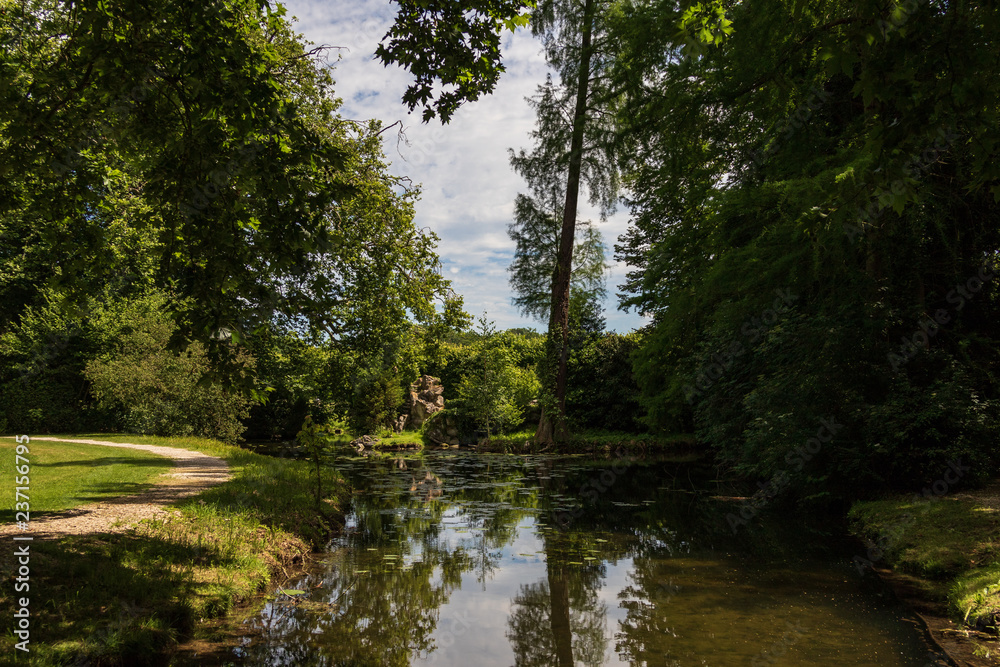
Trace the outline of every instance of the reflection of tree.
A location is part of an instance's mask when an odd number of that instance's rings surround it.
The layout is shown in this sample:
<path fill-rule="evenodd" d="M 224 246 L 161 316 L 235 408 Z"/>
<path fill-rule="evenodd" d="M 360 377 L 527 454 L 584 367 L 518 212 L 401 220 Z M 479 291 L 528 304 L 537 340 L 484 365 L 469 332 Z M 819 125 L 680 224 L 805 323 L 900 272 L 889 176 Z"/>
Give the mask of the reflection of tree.
<path fill-rule="evenodd" d="M 353 501 L 353 526 L 337 567 L 291 585 L 309 591 L 308 600 L 295 605 L 271 605 L 256 622 L 268 640 L 250 648 L 250 662 L 274 665 L 407 666 L 412 658 L 433 653 L 441 608 L 461 585 L 463 573 L 473 571 L 484 583 L 498 566 L 502 548 L 515 537 L 517 523 L 529 514 L 524 498 L 517 493 L 523 482 L 523 462 L 513 461 L 459 470 L 440 460 L 430 463 L 420 458 L 407 459 L 405 468 L 396 461 L 363 460 L 347 471 L 357 492 Z M 448 525 L 462 527 L 457 545 Z"/>
<path fill-rule="evenodd" d="M 620 607 L 626 610 L 626 617 L 619 622 L 619 631 L 616 635 L 616 652 L 632 665 L 659 664 L 669 652 L 664 650 L 664 645 L 677 636 L 671 620 L 673 616 L 669 604 L 674 596 L 680 592 L 681 588 L 672 577 L 666 577 L 657 567 L 658 559 L 642 557 L 633 560 L 634 570 L 628 574 L 629 585 L 619 592 Z"/>
<path fill-rule="evenodd" d="M 570 566 L 565 563 L 570 541 L 565 536 L 549 534 L 544 539 L 546 557 L 546 581 L 521 586 L 519 594 L 514 598 L 506 636 L 511 642 L 518 667 L 574 667 L 577 663 L 596 666 L 602 664 L 606 643 L 605 635 L 607 607 L 597 596 L 604 570 L 603 566 Z"/>
<path fill-rule="evenodd" d="M 299 588 L 308 589 L 320 584 L 322 588 L 312 591 L 307 600 L 294 609 L 278 614 L 276 621 L 270 621 L 267 613 L 260 621 L 267 626 L 269 645 L 260 647 L 255 658 L 266 664 L 285 665 L 309 664 L 407 666 L 413 654 L 426 654 L 434 649 L 432 637 L 437 627 L 440 608 L 460 584 L 462 572 L 469 568 L 471 560 L 464 550 L 449 552 L 427 542 L 421 560 L 405 566 L 393 558 L 393 564 L 384 564 L 383 554 L 363 551 L 349 555 L 341 567 L 319 576 L 310 577 L 296 584 Z"/>
<path fill-rule="evenodd" d="M 521 586 L 520 592 L 514 599 L 506 636 L 511 642 L 518 667 L 572 667 L 578 663 L 589 666 L 602 665 L 606 642 L 606 605 L 598 599 L 595 589 L 570 585 L 570 575 L 565 572 L 554 572 L 550 568 L 547 581 Z"/>
<path fill-rule="evenodd" d="M 265 643 L 251 650 L 250 663 L 280 665 L 402 665 L 435 652 L 435 637 L 442 638 L 442 609 L 470 572 L 484 585 L 498 566 L 504 546 L 514 543 L 520 523 L 529 516 L 537 519 L 546 559 L 546 573 L 537 583 L 522 586 L 514 598 L 506 635 L 515 653 L 518 667 L 542 666 L 601 665 L 607 648 L 605 604 L 596 596 L 606 572 L 601 562 L 634 557 L 645 579 L 633 582 L 638 590 L 656 585 L 655 570 L 641 560 L 654 561 L 688 552 L 689 547 L 677 534 L 691 534 L 691 504 L 658 491 L 656 506 L 634 510 L 636 498 L 648 497 L 657 486 L 657 470 L 635 467 L 593 498 L 583 492 L 611 466 L 612 460 L 584 464 L 544 459 L 527 462 L 512 457 L 430 456 L 407 458 L 405 468 L 392 461 L 345 461 L 354 490 L 351 527 L 336 568 L 288 586 L 309 591 L 308 598 L 275 617 Z M 632 629 L 660 627 L 652 611 L 650 616 L 631 615 Z M 565 531 L 556 518 L 579 506 Z M 636 654 L 652 655 L 650 649 L 635 645 Z"/>

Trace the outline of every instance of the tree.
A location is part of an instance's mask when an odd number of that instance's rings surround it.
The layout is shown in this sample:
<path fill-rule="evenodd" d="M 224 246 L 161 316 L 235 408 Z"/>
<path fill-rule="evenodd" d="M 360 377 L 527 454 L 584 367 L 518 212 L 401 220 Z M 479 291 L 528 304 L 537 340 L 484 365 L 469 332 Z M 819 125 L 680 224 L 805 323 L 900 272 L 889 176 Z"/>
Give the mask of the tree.
<path fill-rule="evenodd" d="M 541 210 L 538 203 L 530 197 L 519 195 L 515 202 L 515 221 L 508 226 L 508 234 L 515 243 L 514 259 L 508 268 L 510 284 L 515 294 L 512 302 L 522 314 L 547 322 L 551 312 L 551 292 L 550 281 L 555 269 L 561 223 L 561 217 L 554 213 Z M 601 314 L 606 293 L 606 274 L 605 247 L 600 232 L 590 221 L 580 224 L 574 249 L 570 302 L 570 320 L 572 325 L 584 329 L 604 329 Z"/>
<path fill-rule="evenodd" d="M 0 267 L 0 329 L 8 329 L 27 305 L 38 305 L 45 287 L 52 287 L 78 303 L 112 283 L 150 283 L 173 296 L 168 307 L 178 325 L 171 342 L 176 349 L 198 340 L 221 373 L 240 376 L 231 345 L 221 343 L 220 331 L 237 344 L 281 319 L 292 326 L 320 330 L 331 338 L 359 340 L 371 335 L 369 314 L 411 312 L 429 318 L 433 299 L 448 294 L 433 252 L 435 237 L 419 233 L 412 225 L 412 203 L 417 194 L 387 175 L 379 143 L 380 126 L 340 119 L 328 69 L 316 60 L 322 51 L 301 43 L 283 17 L 284 9 L 248 0 L 224 0 L 200 5 L 69 2 L 34 0 L 23 4 L 5 3 L 0 14 L 0 86 L 8 101 L 0 109 Z"/>
<path fill-rule="evenodd" d="M 570 292 L 579 194 L 582 180 L 588 184 L 591 202 L 600 206 L 602 216 L 613 209 L 617 198 L 617 179 L 606 112 L 614 100 L 601 75 L 609 48 L 604 39 L 603 9 L 597 0 L 584 0 L 582 5 L 571 1 L 549 0 L 540 4 L 532 14 L 532 30 L 543 39 L 547 61 L 559 74 L 559 86 L 549 78 L 533 101 L 538 117 L 538 126 L 532 134 L 536 144 L 531 153 L 521 152 L 511 157 L 512 165 L 528 182 L 537 199 L 547 204 L 562 195 L 562 218 L 555 264 L 551 279 L 551 306 L 548 329 L 548 349 L 543 377 L 546 395 L 536 439 L 540 444 L 565 437 L 566 364 L 569 347 Z"/>
<path fill-rule="evenodd" d="M 635 365 L 654 428 L 695 430 L 736 471 L 759 478 L 789 473 L 788 489 L 822 498 L 831 493 L 855 494 L 882 485 L 932 479 L 957 455 L 986 473 L 996 463 L 995 453 L 977 444 L 995 439 L 996 372 L 1000 341 L 987 323 L 998 314 L 997 282 L 986 281 L 975 298 L 966 300 L 960 293 L 980 271 L 992 272 L 1000 245 L 995 129 L 1000 89 L 994 76 L 1000 12 L 992 6 L 951 3 L 767 3 L 697 18 L 706 35 L 698 49 L 673 27 L 693 19 L 673 3 L 624 4 L 614 29 L 620 40 L 613 75 L 623 100 L 618 117 L 633 221 L 617 255 L 633 267 L 625 286 L 627 303 L 655 318 Z"/>
<path fill-rule="evenodd" d="M 459 3 L 446 0 L 395 0 L 399 6 L 394 24 L 385 37 L 388 43 L 379 45 L 375 53 L 385 65 L 400 64 L 417 78 L 402 97 L 411 112 L 418 106 L 423 106 L 422 116 L 425 123 L 437 115 L 446 124 L 463 102 L 478 100 L 481 95 L 491 93 L 504 69 L 501 61 L 500 35 L 504 29 L 514 30 L 527 25 L 529 17 L 521 12 L 535 3 L 518 0 L 467 0 Z"/>
<path fill-rule="evenodd" d="M 468 351 L 467 368 L 457 387 L 461 416 L 468 418 L 478 427 L 485 431 L 488 439 L 495 433 L 508 431 L 522 422 L 525 407 L 536 398 L 539 389 L 538 381 L 532 368 L 523 366 L 524 341 L 508 333 L 497 334 L 494 325 L 484 315 L 480 317 L 478 330 L 479 338 Z"/>

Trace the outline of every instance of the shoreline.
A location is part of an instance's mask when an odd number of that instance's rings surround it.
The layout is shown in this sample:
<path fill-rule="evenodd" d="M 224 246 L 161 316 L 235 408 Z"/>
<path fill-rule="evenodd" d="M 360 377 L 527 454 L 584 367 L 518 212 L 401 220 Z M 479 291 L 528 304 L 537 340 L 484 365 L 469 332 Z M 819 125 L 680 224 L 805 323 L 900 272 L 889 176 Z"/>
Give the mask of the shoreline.
<path fill-rule="evenodd" d="M 1000 479 L 979 489 L 943 494 L 930 502 L 910 494 L 893 494 L 878 500 L 856 501 L 847 514 L 850 532 L 867 547 L 866 557 L 855 556 L 855 566 L 887 583 L 897 596 L 920 620 L 928 637 L 957 667 L 991 667 L 1000 665 L 1000 631 L 997 627 L 1000 610 L 1000 556 L 996 542 L 1000 533 Z"/>
<path fill-rule="evenodd" d="M 342 477 L 333 471 L 323 471 L 323 507 L 316 508 L 314 468 L 306 461 L 274 459 L 205 439 L 110 435 L 100 434 L 101 438 L 190 450 L 225 460 L 232 478 L 164 506 L 169 512 L 155 519 L 142 521 L 127 530 L 53 534 L 32 543 L 32 586 L 46 591 L 45 605 L 32 607 L 32 656 L 38 665 L 58 665 L 84 661 L 105 664 L 169 664 L 180 647 L 211 634 L 213 622 L 229 619 L 254 606 L 293 577 L 308 569 L 325 544 L 341 530 L 346 487 Z M 0 569 L 9 573 L 13 565 L 8 554 L 0 559 Z M 0 609 L 14 605 L 9 594 L 0 596 Z M 2 648 L 12 652 L 12 638 L 7 637 Z M 74 442 L 89 436 L 65 438 Z"/>

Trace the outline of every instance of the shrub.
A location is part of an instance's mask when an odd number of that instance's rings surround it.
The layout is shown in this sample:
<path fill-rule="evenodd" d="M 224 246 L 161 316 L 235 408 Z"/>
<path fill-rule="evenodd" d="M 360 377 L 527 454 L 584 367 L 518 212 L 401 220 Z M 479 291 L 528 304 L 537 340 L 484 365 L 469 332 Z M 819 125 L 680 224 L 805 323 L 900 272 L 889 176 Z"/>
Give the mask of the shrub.
<path fill-rule="evenodd" d="M 211 381 L 211 366 L 204 348 L 198 343 L 193 344 L 182 354 L 166 349 L 175 325 L 162 310 L 163 297 L 151 298 L 124 306 L 123 319 L 128 326 L 117 332 L 112 350 L 87 363 L 85 374 L 98 405 L 114 414 L 122 428 L 128 432 L 165 436 L 193 435 L 218 439 L 233 444 L 245 430 L 241 421 L 249 415 L 250 399 Z M 240 358 L 247 367 L 253 363 L 247 354 Z"/>
<path fill-rule="evenodd" d="M 578 345 L 571 347 L 567 368 L 567 393 L 566 404 L 567 416 L 575 427 L 639 433 L 645 430 L 641 422 L 644 412 L 639 400 L 640 391 L 633 372 L 631 355 L 641 346 L 641 335 L 638 331 L 627 334 L 608 333 L 587 336 Z"/>
<path fill-rule="evenodd" d="M 311 415 L 317 424 L 324 424 L 347 409 L 349 403 L 331 385 L 336 375 L 332 366 L 334 355 L 329 348 L 312 344 L 293 332 L 281 334 L 271 330 L 251 340 L 257 378 L 268 389 L 265 401 L 252 406 L 246 425 L 246 437 L 256 439 L 293 438 L 300 429 L 306 415 Z"/>
<path fill-rule="evenodd" d="M 356 434 L 377 434 L 391 427 L 399 413 L 405 398 L 401 381 L 394 369 L 385 369 L 356 384 L 354 396 L 348 415 L 351 430 Z"/>
<path fill-rule="evenodd" d="M 87 385 L 82 373 L 87 360 L 93 355 L 94 344 L 92 332 L 82 317 L 84 312 L 64 308 L 56 299 L 51 299 L 39 308 L 27 308 L 21 315 L 17 324 L 0 337 L 0 410 L 4 423 L 0 425 L 0 432 L 66 432 L 90 430 L 99 427 L 107 416 L 92 408 Z"/>
<path fill-rule="evenodd" d="M 522 423 L 525 409 L 538 395 L 541 387 L 534 368 L 541 351 L 541 345 L 532 338 L 508 332 L 497 334 L 491 324 L 482 319 L 480 338 L 467 348 L 467 355 L 463 361 L 465 372 L 457 383 L 455 408 L 461 425 L 470 423 L 489 434 L 509 431 Z"/>

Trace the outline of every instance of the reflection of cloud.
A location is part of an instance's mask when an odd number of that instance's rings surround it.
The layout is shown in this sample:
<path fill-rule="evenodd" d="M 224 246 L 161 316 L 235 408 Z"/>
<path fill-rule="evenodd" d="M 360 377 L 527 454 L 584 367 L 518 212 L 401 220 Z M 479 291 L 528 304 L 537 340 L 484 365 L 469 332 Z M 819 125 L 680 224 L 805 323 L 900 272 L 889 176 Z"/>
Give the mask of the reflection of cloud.
<path fill-rule="evenodd" d="M 402 68 L 384 68 L 373 56 L 376 46 L 391 25 L 396 7 L 385 0 L 362 0 L 334 5 L 308 0 L 292 0 L 286 3 L 290 14 L 299 18 L 295 28 L 314 43 L 344 47 L 331 53 L 336 94 L 344 100 L 342 115 L 354 119 L 378 118 L 386 125 L 402 119 L 406 141 L 399 141 L 395 130 L 384 133 L 385 149 L 395 174 L 409 176 L 424 188 L 417 210 L 417 226 L 428 226 L 440 236 L 439 252 L 457 291 L 465 296 L 466 309 L 474 315 L 486 310 L 499 327 L 526 326 L 541 327 L 538 323 L 520 317 L 512 305 L 506 270 L 515 248 L 506 234 L 517 192 L 527 190 L 521 178 L 509 168 L 507 148 L 529 147 L 529 133 L 534 127 L 534 113 L 524 100 L 543 82 L 547 69 L 538 44 L 526 31 L 504 37 L 503 56 L 506 71 L 493 95 L 459 109 L 448 126 L 420 123 L 419 112 L 409 117 L 400 99 L 411 78 Z M 626 331 L 641 325 L 639 316 L 617 312 L 614 294 L 625 273 L 625 266 L 612 268 L 606 316 L 610 328 Z M 621 213 L 600 226 L 609 249 L 626 227 L 627 215 Z M 596 213 L 583 204 L 580 215 L 597 219 Z"/>

